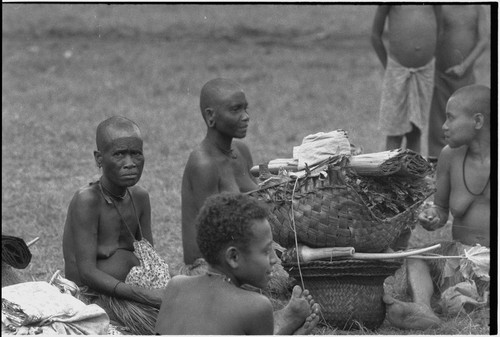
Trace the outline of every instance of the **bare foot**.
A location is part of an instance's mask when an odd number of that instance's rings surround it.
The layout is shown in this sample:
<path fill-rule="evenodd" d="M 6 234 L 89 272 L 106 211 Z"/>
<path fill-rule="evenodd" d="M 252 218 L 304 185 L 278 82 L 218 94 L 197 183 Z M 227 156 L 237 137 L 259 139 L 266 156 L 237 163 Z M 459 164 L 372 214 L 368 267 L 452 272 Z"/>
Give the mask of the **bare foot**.
<path fill-rule="evenodd" d="M 388 295 L 384 295 L 383 299 L 386 304 L 387 318 L 390 323 L 399 328 L 404 329 L 424 330 L 429 328 L 438 327 L 441 323 L 441 321 L 428 306 L 418 303 L 408 303 L 397 300 Z"/>
<path fill-rule="evenodd" d="M 308 290 L 302 291 L 300 286 L 296 285 L 293 289 L 289 303 L 282 309 L 274 312 L 274 334 L 287 335 L 291 335 L 305 323 L 307 317 L 311 315 L 314 302 Z"/>
<path fill-rule="evenodd" d="M 295 335 L 306 335 L 311 333 L 318 323 L 320 318 L 319 313 L 319 305 L 315 303 L 314 303 L 311 308 L 312 310 L 311 314 L 306 318 L 306 320 L 302 326 L 293 333 Z"/>

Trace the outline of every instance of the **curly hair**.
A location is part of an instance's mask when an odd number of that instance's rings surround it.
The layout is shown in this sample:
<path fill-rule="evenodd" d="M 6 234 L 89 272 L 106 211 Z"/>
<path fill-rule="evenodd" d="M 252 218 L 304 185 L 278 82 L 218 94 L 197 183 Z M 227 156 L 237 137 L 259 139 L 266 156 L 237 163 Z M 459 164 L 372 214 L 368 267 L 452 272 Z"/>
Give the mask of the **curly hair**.
<path fill-rule="evenodd" d="M 218 264 L 220 254 L 224 248 L 230 245 L 237 245 L 241 250 L 246 250 L 253 235 L 251 228 L 252 220 L 267 219 L 268 211 L 263 204 L 246 195 L 238 193 L 222 193 L 208 197 L 198 215 L 196 223 L 197 227 L 197 243 L 202 254 L 206 261 L 210 264 Z"/>

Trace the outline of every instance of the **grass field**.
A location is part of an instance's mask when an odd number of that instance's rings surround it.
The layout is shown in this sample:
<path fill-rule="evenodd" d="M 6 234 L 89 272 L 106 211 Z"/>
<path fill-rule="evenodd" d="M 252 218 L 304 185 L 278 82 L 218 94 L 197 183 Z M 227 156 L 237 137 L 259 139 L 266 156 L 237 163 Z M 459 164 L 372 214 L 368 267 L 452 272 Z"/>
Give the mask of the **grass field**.
<path fill-rule="evenodd" d="M 40 241 L 31 248 L 34 257 L 25 274 L 37 280 L 48 280 L 57 269 L 63 269 L 61 242 L 67 207 L 74 191 L 100 176 L 92 155 L 95 148 L 95 128 L 100 121 L 112 115 L 123 115 L 137 122 L 144 136 L 146 164 L 140 184 L 150 192 L 155 246 L 174 268 L 182 259 L 180 224 L 180 185 L 183 169 L 190 151 L 204 137 L 205 129 L 198 106 L 199 91 L 205 82 L 216 77 L 232 78 L 242 85 L 250 105 L 251 122 L 246 141 L 250 146 L 255 164 L 279 157 L 291 157 L 292 147 L 300 144 L 304 136 L 321 131 L 346 129 L 352 143 L 363 147 L 365 153 L 383 151 L 384 136 L 377 131 L 378 107 L 383 70 L 369 42 L 370 31 L 375 5 L 177 5 L 3 4 L 2 73 L 2 233 L 19 236 L 28 241 L 39 235 Z M 423 332 L 427 334 L 487 334 L 489 313 L 484 310 L 466 317 L 450 318 L 444 328 Z M 478 82 L 490 85 L 490 49 L 479 60 L 476 67 Z M 430 239 L 449 236 L 449 227 L 429 235 L 418 229 L 412 240 L 418 243 Z M 376 334 L 408 334 L 385 323 Z M 326 327 L 316 328 L 318 334 L 346 333 Z M 374 333 L 362 330 L 355 333 L 370 334 Z"/>

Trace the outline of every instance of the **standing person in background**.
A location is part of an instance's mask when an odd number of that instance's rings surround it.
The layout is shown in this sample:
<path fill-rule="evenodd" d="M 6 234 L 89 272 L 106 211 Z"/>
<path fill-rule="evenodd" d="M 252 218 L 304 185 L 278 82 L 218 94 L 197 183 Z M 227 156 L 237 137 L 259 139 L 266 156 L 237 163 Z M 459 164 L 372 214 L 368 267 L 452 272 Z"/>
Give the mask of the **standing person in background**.
<path fill-rule="evenodd" d="M 439 28 L 440 6 L 426 5 L 380 5 L 377 9 L 374 19 L 371 38 L 372 45 L 385 70 L 380 107 L 379 129 L 386 133 L 386 150 L 401 148 L 404 137 L 406 139 L 406 147 L 416 152 L 420 152 L 421 147 L 420 143 L 422 131 L 428 124 L 428 117 L 432 97 L 434 70 L 434 56 Z M 388 21 L 388 52 L 382 38 L 386 20 Z"/>
<path fill-rule="evenodd" d="M 446 145 L 443 134 L 442 127 L 446 119 L 446 104 L 452 93 L 462 87 L 475 83 L 474 66 L 475 62 L 487 47 L 489 38 L 487 30 L 485 9 L 480 5 L 442 5 L 442 24 L 435 55 L 436 61 L 434 88 L 429 120 L 428 142 L 429 146 L 428 155 L 437 159 L 442 149 Z"/>

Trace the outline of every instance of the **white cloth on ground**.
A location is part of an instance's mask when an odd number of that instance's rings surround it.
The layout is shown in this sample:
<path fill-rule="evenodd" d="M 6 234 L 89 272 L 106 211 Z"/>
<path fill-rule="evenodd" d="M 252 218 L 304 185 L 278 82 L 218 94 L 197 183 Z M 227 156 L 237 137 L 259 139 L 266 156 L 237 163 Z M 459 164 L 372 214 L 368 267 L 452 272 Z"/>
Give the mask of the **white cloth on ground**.
<path fill-rule="evenodd" d="M 34 333 L 53 334 L 89 334 L 98 335 L 107 334 L 109 323 L 109 318 L 105 311 L 97 305 L 93 304 L 87 305 L 81 301 L 67 293 L 61 293 L 58 288 L 46 282 L 40 281 L 35 282 L 26 282 L 13 285 L 2 288 L 2 302 L 6 300 L 18 306 L 19 310 L 14 310 L 17 317 L 21 317 L 21 326 L 12 323 L 9 319 L 3 305 L 2 308 L 2 333 L 13 334 L 30 334 Z M 36 325 L 39 329 L 32 329 Z"/>
<path fill-rule="evenodd" d="M 475 282 L 472 280 L 468 280 L 454 285 L 445 290 L 441 295 L 441 298 L 439 302 L 444 314 L 456 316 L 460 313 L 468 313 L 475 309 L 486 306 L 488 302 L 489 291 L 485 291 L 482 298 L 479 294 Z"/>

